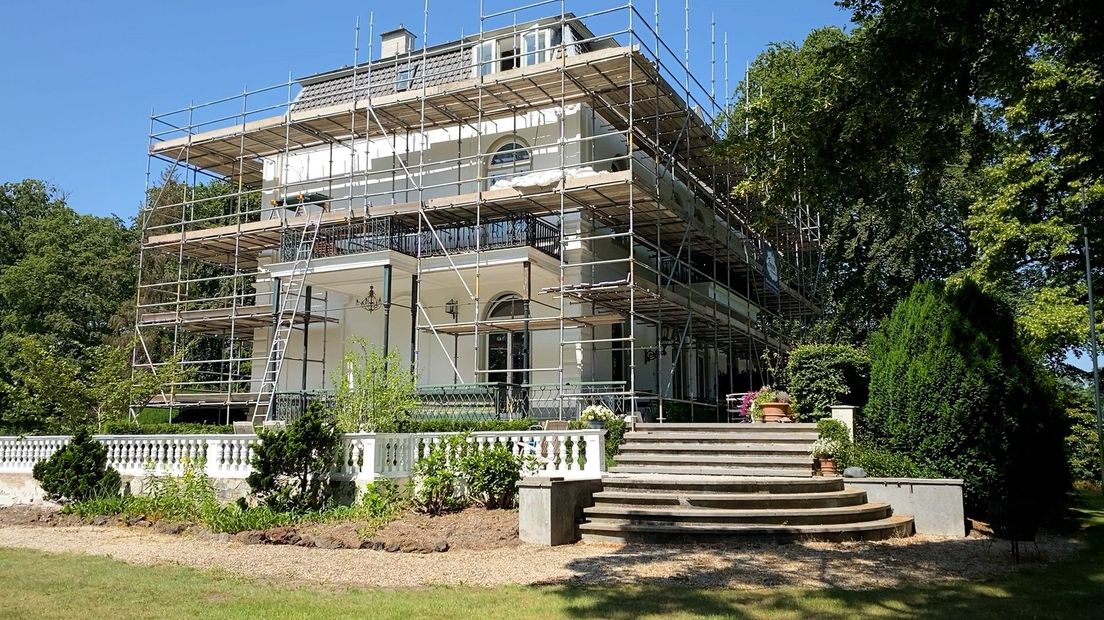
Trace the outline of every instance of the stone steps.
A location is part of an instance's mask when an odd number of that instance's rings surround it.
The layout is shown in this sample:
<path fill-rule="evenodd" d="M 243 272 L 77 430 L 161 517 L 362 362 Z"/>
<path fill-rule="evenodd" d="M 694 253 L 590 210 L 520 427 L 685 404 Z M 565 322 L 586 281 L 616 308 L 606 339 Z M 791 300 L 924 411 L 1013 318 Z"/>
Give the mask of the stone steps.
<path fill-rule="evenodd" d="M 685 432 L 689 431 L 723 433 L 769 433 L 783 431 L 797 431 L 816 432 L 816 423 L 756 423 L 752 424 L 742 423 L 639 423 L 635 425 L 634 430 L 651 432 L 656 431 L 678 431 Z"/>
<path fill-rule="evenodd" d="M 627 506 L 680 506 L 729 509 L 752 509 L 823 508 L 861 505 L 867 501 L 865 491 L 845 489 L 840 491 L 793 493 L 724 493 L 690 492 L 675 493 L 662 491 L 604 490 L 593 495 L 596 504 Z"/>
<path fill-rule="evenodd" d="M 781 493 L 810 493 L 840 491 L 844 489 L 842 477 L 814 477 L 808 476 L 790 477 L 701 476 L 654 474 L 621 474 L 611 473 L 603 476 L 603 486 L 605 490 L 629 490 L 639 492 L 664 492 L 685 495 L 701 493 L 723 494 L 742 493 L 768 494 Z"/>
<path fill-rule="evenodd" d="M 585 509 L 580 529 L 584 540 L 627 541 L 687 541 L 748 539 L 781 540 L 872 540 L 912 534 L 912 519 L 893 515 L 889 504 L 869 502 L 864 491 L 845 489 L 842 477 L 813 477 L 813 459 L 808 451 L 818 435 L 813 424 L 636 424 L 615 458 L 616 466 L 602 479 L 603 490 L 593 495 L 594 505 Z"/>
<path fill-rule="evenodd" d="M 811 444 L 819 437 L 815 431 L 798 431 L 790 432 L 780 431 L 753 433 L 741 432 L 657 431 L 630 431 L 625 434 L 625 441 L 632 443 L 644 442 L 677 443 L 690 443 L 694 444 L 709 443 L 722 443 L 726 444 L 745 443 Z"/>
<path fill-rule="evenodd" d="M 809 449 L 803 442 L 775 443 L 766 442 L 710 443 L 660 442 L 641 441 L 622 443 L 620 453 L 691 454 L 730 454 L 795 455 L 809 455 Z"/>
<path fill-rule="evenodd" d="M 634 465 L 646 465 L 650 464 L 709 467 L 716 466 L 722 467 L 729 466 L 764 467 L 788 467 L 799 468 L 812 466 L 812 457 L 807 454 L 801 456 L 755 455 L 730 454 L 726 455 L 700 454 L 644 454 L 633 452 L 622 452 L 614 457 L 617 464 Z"/>
<path fill-rule="evenodd" d="M 655 524 L 635 523 L 619 520 L 605 520 L 586 522 L 579 526 L 584 541 L 603 542 L 647 542 L 651 543 L 676 542 L 705 542 L 760 541 L 817 540 L 830 541 L 879 540 L 912 535 L 913 528 L 912 517 L 891 516 L 887 518 L 855 523 L 807 525 L 774 525 L 768 524 L 724 523 L 696 524 L 692 523 L 672 524 Z"/>
<path fill-rule="evenodd" d="M 891 515 L 890 505 L 882 503 L 866 503 L 855 506 L 816 508 L 775 508 L 727 509 L 677 506 L 622 506 L 601 503 L 585 509 L 584 516 L 592 522 L 603 521 L 615 521 L 624 523 L 656 525 L 671 524 L 760 524 L 783 525 L 815 525 L 846 524 L 884 519 Z"/>
<path fill-rule="evenodd" d="M 683 465 L 669 465 L 645 464 L 643 465 L 618 465 L 610 469 L 610 473 L 629 474 L 657 474 L 744 477 L 793 477 L 804 476 L 811 477 L 811 466 L 801 467 L 792 466 L 788 467 L 754 466 L 739 467 L 735 466 L 707 466 L 687 464 Z"/>

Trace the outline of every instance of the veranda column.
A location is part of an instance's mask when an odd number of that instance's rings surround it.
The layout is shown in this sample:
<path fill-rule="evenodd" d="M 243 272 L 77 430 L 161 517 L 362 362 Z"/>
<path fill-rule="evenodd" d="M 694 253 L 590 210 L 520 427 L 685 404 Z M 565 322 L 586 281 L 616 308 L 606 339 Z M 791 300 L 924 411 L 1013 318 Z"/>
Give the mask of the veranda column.
<path fill-rule="evenodd" d="M 383 266 L 383 272 L 384 276 L 383 283 L 383 308 L 384 312 L 383 327 L 383 354 L 386 359 L 389 352 L 390 313 L 392 302 L 392 266 L 388 264 Z"/>
<path fill-rule="evenodd" d="M 410 356 L 411 372 L 417 374 L 417 369 L 416 351 L 417 343 L 418 313 L 418 297 L 419 281 L 417 273 L 411 276 L 411 306 L 410 304 L 411 315 Z"/>

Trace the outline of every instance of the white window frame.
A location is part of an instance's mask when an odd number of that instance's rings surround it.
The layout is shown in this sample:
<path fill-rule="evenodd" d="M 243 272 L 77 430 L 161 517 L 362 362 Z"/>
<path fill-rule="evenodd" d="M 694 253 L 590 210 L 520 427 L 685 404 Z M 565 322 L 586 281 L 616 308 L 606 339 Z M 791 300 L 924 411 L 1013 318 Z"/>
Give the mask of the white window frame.
<path fill-rule="evenodd" d="M 550 61 L 553 55 L 553 28 L 545 27 L 539 27 L 528 30 L 521 35 L 521 63 L 523 67 Z"/>
<path fill-rule="evenodd" d="M 472 77 L 478 77 L 495 73 L 497 69 L 497 63 L 499 62 L 497 41 L 493 40 L 488 40 L 480 43 L 472 47 Z M 481 55 L 482 50 L 490 50 L 486 60 L 482 60 Z"/>
<path fill-rule="evenodd" d="M 525 141 L 517 137 L 513 137 L 497 143 L 487 155 L 487 163 L 486 186 L 488 190 L 496 181 L 515 177 L 533 172 L 533 151 L 531 146 Z M 502 150 L 508 150 L 514 153 L 513 157 L 509 162 L 494 163 L 495 156 Z M 517 155 L 523 149 L 527 157 L 523 159 L 517 159 Z"/>

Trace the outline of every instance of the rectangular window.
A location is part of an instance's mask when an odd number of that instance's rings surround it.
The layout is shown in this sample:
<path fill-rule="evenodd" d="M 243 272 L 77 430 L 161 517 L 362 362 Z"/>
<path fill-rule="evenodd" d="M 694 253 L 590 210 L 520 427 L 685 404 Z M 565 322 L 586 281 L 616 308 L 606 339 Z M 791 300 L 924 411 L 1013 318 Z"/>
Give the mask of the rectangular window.
<path fill-rule="evenodd" d="M 398 70 L 396 76 L 396 84 L 395 88 L 396 92 L 406 91 L 409 87 L 416 72 L 417 65 L 410 66 Z"/>
<path fill-rule="evenodd" d="M 551 29 L 538 29 L 526 32 L 522 36 L 522 44 L 523 66 L 529 66 L 545 62 L 551 59 L 550 49 L 551 47 Z"/>
<path fill-rule="evenodd" d="M 473 76 L 477 77 L 494 73 L 497 56 L 496 52 L 497 46 L 495 41 L 485 41 L 473 47 L 472 52 Z"/>

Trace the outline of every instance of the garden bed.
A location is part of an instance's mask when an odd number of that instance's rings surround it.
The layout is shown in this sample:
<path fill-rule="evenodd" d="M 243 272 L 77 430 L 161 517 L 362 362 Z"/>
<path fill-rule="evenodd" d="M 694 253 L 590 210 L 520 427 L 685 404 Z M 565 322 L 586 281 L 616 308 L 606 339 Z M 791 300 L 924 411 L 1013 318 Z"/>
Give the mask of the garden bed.
<path fill-rule="evenodd" d="M 147 528 L 158 533 L 227 542 L 232 540 L 242 544 L 286 545 L 330 549 L 366 549 L 408 553 L 430 553 L 454 550 L 487 550 L 518 546 L 518 514 L 516 510 L 490 510 L 474 507 L 433 517 L 407 510 L 388 522 L 352 520 L 325 523 L 306 523 L 226 534 L 214 533 L 200 525 L 173 522 L 140 515 L 99 515 L 83 519 L 77 515 L 64 513 L 53 507 L 18 506 L 0 509 L 0 526 L 77 527 L 87 525 L 109 527 Z"/>

